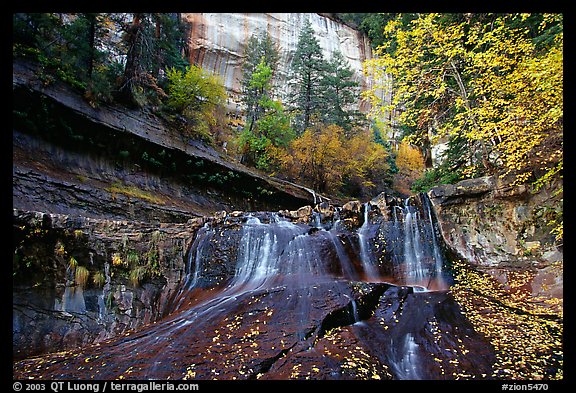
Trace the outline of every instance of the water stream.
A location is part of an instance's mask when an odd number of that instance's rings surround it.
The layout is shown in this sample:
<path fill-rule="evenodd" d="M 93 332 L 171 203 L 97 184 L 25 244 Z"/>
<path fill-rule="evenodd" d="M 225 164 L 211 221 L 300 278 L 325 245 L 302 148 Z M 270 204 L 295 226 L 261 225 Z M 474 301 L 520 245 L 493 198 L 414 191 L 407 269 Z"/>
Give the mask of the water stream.
<path fill-rule="evenodd" d="M 47 376 L 63 379 L 86 377 L 84 363 L 98 360 L 99 378 L 117 379 L 120 375 L 149 379 L 181 378 L 185 373 L 204 379 L 258 378 L 266 374 L 273 378 L 292 378 L 299 374 L 297 368 L 304 362 L 312 376 L 326 369 L 325 377 L 339 379 L 368 378 L 380 373 L 382 377 L 398 379 L 427 379 L 443 370 L 435 370 L 436 362 L 432 351 L 443 351 L 454 339 L 439 343 L 437 336 L 430 342 L 432 324 L 438 309 L 432 306 L 448 299 L 442 283 L 444 261 L 430 207 L 425 201 L 418 206 L 407 200 L 391 208 L 389 214 L 379 215 L 377 206 L 367 202 L 357 218 L 353 212 L 336 209 L 330 214 L 315 212 L 306 223 L 294 222 L 275 213 L 249 213 L 221 222 L 210 221 L 198 230 L 191 244 L 183 284 L 172 300 L 172 307 L 164 318 L 148 326 L 93 350 L 83 349 L 83 358 L 66 363 L 44 362 L 47 368 L 57 370 Z M 374 353 L 370 364 L 382 364 L 369 375 L 351 375 L 345 360 L 353 361 L 357 374 L 367 369 L 355 361 L 367 351 Z M 330 341 L 328 334 L 337 334 L 342 344 Z M 460 338 L 465 341 L 471 335 L 467 333 Z M 445 352 L 450 360 L 454 352 Z"/>
<path fill-rule="evenodd" d="M 323 223 L 321 215 L 315 212 L 312 216 L 309 224 L 294 223 L 273 213 L 267 223 L 252 215 L 246 216 L 241 228 L 234 274 L 221 292 L 214 297 L 201 302 L 178 318 L 164 334 L 170 334 L 177 327 L 185 326 L 201 318 L 203 322 L 209 320 L 246 294 L 277 287 L 289 287 L 308 288 L 320 282 L 342 279 L 356 281 L 381 282 L 390 278 L 382 275 L 372 248 L 380 224 L 370 221 L 370 202 L 363 205 L 362 225 L 355 231 L 359 244 L 358 266 L 353 263 L 350 252 L 355 250 L 354 246 L 346 248 L 340 236 L 343 232 L 339 212 L 335 213 L 331 221 Z M 387 223 L 392 246 L 387 248 L 397 272 L 396 283 L 413 287 L 414 292 L 425 292 L 442 286 L 443 258 L 435 231 L 430 206 L 424 202 L 421 211 L 407 199 L 404 204 L 393 208 L 392 221 Z M 407 334 L 401 339 L 396 339 L 390 359 L 398 379 L 419 379 L 418 360 L 418 345 L 411 334 Z M 198 233 L 194 241 L 190 255 L 185 292 L 194 289 L 199 283 L 203 262 L 210 259 L 208 243 L 216 231 L 206 224 Z M 298 295 L 290 306 L 294 317 L 305 325 L 310 307 L 309 293 L 305 290 Z M 350 312 L 356 325 L 361 322 L 356 300 L 345 294 L 349 301 Z M 366 328 L 361 323 L 358 328 Z"/>

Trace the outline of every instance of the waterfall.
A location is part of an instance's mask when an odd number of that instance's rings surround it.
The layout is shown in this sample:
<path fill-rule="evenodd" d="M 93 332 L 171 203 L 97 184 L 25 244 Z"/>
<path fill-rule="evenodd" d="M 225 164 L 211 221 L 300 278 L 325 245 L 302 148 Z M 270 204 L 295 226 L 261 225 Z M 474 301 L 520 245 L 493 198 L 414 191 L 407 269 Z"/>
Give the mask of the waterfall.
<path fill-rule="evenodd" d="M 408 333 L 404 337 L 401 343 L 396 344 L 392 340 L 391 345 L 393 357 L 391 365 L 394 370 L 397 377 L 403 380 L 417 380 L 421 379 L 418 369 L 418 351 L 419 347 L 417 343 L 416 343 L 412 334 Z"/>
<path fill-rule="evenodd" d="M 271 212 L 265 221 L 251 215 L 244 216 L 238 237 L 237 255 L 231 259 L 235 264 L 233 274 L 225 283 L 225 294 L 268 288 L 277 285 L 302 285 L 319 280 L 342 278 L 354 281 L 363 280 L 374 282 L 383 280 L 371 244 L 381 229 L 386 228 L 385 255 L 392 261 L 395 271 L 393 279 L 400 284 L 412 286 L 415 291 L 443 288 L 442 273 L 443 259 L 435 229 L 431 208 L 427 199 L 423 197 L 421 210 L 408 199 L 402 204 L 392 206 L 391 221 L 370 223 L 370 202 L 363 204 L 363 223 L 356 231 L 359 247 L 356 251 L 359 264 L 355 265 L 353 257 L 345 248 L 345 236 L 346 226 L 340 224 L 340 212 L 336 209 L 331 223 L 323 223 L 320 213 L 314 211 L 309 224 L 295 223 Z M 185 285 L 181 292 L 207 286 L 202 276 L 215 245 L 210 245 L 217 232 L 223 232 L 212 227 L 207 223 L 198 232 L 193 242 L 189 255 Z"/>
<path fill-rule="evenodd" d="M 368 215 L 370 206 L 369 202 L 364 204 L 364 221 L 362 225 L 358 230 L 358 234 L 360 249 L 360 258 L 364 271 L 367 281 L 376 281 L 380 278 L 376 267 L 373 260 L 369 242 L 370 239 L 369 234 L 370 229 L 369 214 Z"/>
<path fill-rule="evenodd" d="M 406 279 L 408 284 L 417 284 L 422 283 L 427 276 L 427 270 L 424 262 L 424 250 L 422 247 L 420 232 L 419 212 L 409 205 L 409 200 L 407 199 L 405 203 L 404 214 L 404 255 L 406 267 Z"/>
<path fill-rule="evenodd" d="M 188 273 L 186 277 L 186 285 L 188 288 L 192 288 L 196 286 L 198 281 L 201 265 L 201 258 L 203 254 L 203 249 L 212 232 L 209 228 L 207 222 L 199 231 L 191 247 L 191 251 L 189 256 L 188 265 Z M 191 271 L 192 265 L 192 258 L 194 258 L 194 272 Z"/>
<path fill-rule="evenodd" d="M 434 221 L 432 215 L 432 210 L 431 203 L 428 197 L 424 195 L 423 200 L 424 202 L 423 207 L 428 216 L 429 222 L 430 222 L 432 239 L 434 258 L 436 263 L 435 268 L 435 272 L 439 277 L 441 274 L 443 262 L 443 259 L 438 242 L 436 236 L 436 230 L 434 226 Z"/>
<path fill-rule="evenodd" d="M 397 207 L 402 211 L 403 223 L 399 223 L 399 219 L 394 209 L 395 231 L 394 236 L 402 240 L 402 251 L 397 245 L 394 249 L 395 255 L 395 262 L 403 273 L 404 284 L 414 286 L 416 290 L 428 289 L 432 286 L 443 289 L 445 285 L 442 276 L 443 257 L 439 246 L 428 198 L 423 194 L 422 201 L 422 212 L 415 206 L 410 205 L 410 198 L 405 199 L 403 208 Z M 424 212 L 424 218 L 420 214 Z"/>
<path fill-rule="evenodd" d="M 360 316 L 359 315 L 357 303 L 355 299 L 345 294 L 343 295 L 347 298 L 350 299 L 350 304 L 349 302 L 350 308 L 350 313 L 354 321 L 354 324 L 361 322 Z"/>

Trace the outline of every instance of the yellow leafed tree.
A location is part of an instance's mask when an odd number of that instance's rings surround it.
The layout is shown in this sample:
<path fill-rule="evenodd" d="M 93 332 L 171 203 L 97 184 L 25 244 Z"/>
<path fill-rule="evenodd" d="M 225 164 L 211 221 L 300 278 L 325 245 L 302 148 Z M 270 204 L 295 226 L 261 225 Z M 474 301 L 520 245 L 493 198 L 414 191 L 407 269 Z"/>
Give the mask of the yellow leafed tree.
<path fill-rule="evenodd" d="M 377 51 L 377 56 L 365 63 L 365 70 L 376 82 L 373 89 L 364 95 L 372 101 L 373 115 L 377 117 L 395 110 L 399 113 L 396 119 L 405 131 L 405 140 L 425 148 L 440 138 L 457 138 L 467 145 L 459 172 L 464 176 L 483 174 L 497 174 L 501 176 L 513 176 L 516 184 L 530 182 L 537 189 L 547 183 L 556 182 L 558 189 L 555 196 L 562 202 L 563 136 L 563 14 L 432 14 L 414 14 L 408 18 L 400 14 L 385 26 L 385 43 Z M 381 89 L 392 89 L 392 101 L 389 105 L 382 102 Z M 559 240 L 562 236 L 562 220 L 559 216 L 554 230 Z"/>
<path fill-rule="evenodd" d="M 360 132 L 350 138 L 345 137 L 344 129 L 337 125 L 318 125 L 305 131 L 302 136 L 292 141 L 288 153 L 283 155 L 279 159 L 282 163 L 284 173 L 305 183 L 321 192 L 336 193 L 343 193 L 342 187 L 361 193 L 376 186 L 376 182 L 386 178 L 388 169 L 387 158 L 388 154 L 384 147 L 373 142 L 370 135 L 364 132 Z"/>

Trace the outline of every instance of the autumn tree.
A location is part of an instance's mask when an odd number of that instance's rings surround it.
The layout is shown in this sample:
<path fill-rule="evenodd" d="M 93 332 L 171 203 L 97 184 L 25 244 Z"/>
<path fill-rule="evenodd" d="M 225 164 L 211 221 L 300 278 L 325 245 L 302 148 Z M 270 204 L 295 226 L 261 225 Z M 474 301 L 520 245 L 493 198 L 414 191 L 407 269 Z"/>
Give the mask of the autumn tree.
<path fill-rule="evenodd" d="M 351 196 L 368 196 L 385 185 L 381 181 L 387 181 L 387 175 L 389 168 L 387 161 L 387 153 L 384 147 L 372 141 L 369 133 L 359 133 L 351 138 L 347 138 L 343 128 L 334 124 L 324 125 L 318 121 L 315 126 L 308 129 L 298 138 L 291 143 L 287 154 L 282 157 L 284 172 L 315 189 L 321 192 Z"/>
<path fill-rule="evenodd" d="M 418 148 L 404 141 L 400 143 L 396 152 L 396 157 L 395 161 L 398 171 L 394 177 L 395 189 L 406 195 L 410 195 L 410 190 L 414 182 L 422 176 L 425 168 L 424 160 L 423 156 Z"/>
<path fill-rule="evenodd" d="M 345 165 L 342 169 L 343 173 L 343 183 L 339 190 L 345 195 L 360 197 L 371 197 L 377 194 L 383 190 L 390 187 L 392 182 L 392 175 L 390 163 L 390 153 L 382 144 L 375 142 L 373 131 L 367 129 L 356 133 L 352 137 L 344 139 L 343 144 L 345 161 Z"/>
<path fill-rule="evenodd" d="M 376 91 L 390 86 L 376 86 L 369 96 L 378 115 L 396 108 L 401 112 L 397 119 L 408 131 L 407 140 L 426 149 L 440 137 L 457 138 L 466 145 L 463 167 L 459 169 L 464 178 L 484 174 L 514 175 L 517 183 L 530 181 L 537 186 L 544 182 L 562 178 L 563 135 L 563 39 L 561 14 L 417 14 L 407 20 L 400 15 L 386 24 L 385 34 L 388 38 L 377 51 L 378 56 L 366 63 L 368 72 L 378 81 L 385 72 L 393 78 L 393 100 L 389 108 L 382 104 Z"/>
<path fill-rule="evenodd" d="M 318 123 L 315 127 L 309 128 L 298 138 L 292 142 L 290 153 L 285 158 L 284 166 L 287 172 L 320 192 L 333 192 L 341 186 L 344 174 L 342 170 L 344 166 L 345 160 L 344 150 L 342 145 L 343 131 L 341 127 L 334 125 L 323 127 Z"/>
<path fill-rule="evenodd" d="M 226 94 L 224 86 L 217 76 L 211 75 L 198 66 L 192 65 L 183 71 L 175 68 L 171 68 L 167 70 L 168 87 L 168 93 L 165 101 L 165 105 L 168 110 L 183 116 L 185 134 L 189 136 L 195 136 L 208 141 L 212 141 L 211 127 L 216 121 L 214 114 L 217 108 L 223 106 L 226 98 Z"/>

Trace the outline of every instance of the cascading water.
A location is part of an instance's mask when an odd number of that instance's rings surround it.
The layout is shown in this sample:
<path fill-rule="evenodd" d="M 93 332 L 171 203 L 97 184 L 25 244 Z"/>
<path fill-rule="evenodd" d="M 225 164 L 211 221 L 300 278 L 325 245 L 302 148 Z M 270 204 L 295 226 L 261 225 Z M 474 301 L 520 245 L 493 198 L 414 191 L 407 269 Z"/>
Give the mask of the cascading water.
<path fill-rule="evenodd" d="M 295 224 L 289 221 L 281 219 L 273 213 L 269 223 L 263 223 L 259 218 L 248 215 L 242 225 L 233 275 L 218 296 L 219 300 L 233 298 L 249 292 L 276 286 L 289 285 L 304 286 L 330 277 L 325 259 L 319 253 L 318 243 L 327 235 L 335 246 L 339 244 L 322 228 L 316 236 L 309 234 L 311 227 L 304 224 Z M 210 253 L 214 250 L 209 245 L 217 232 L 206 223 L 199 231 L 191 247 L 187 269 L 186 282 L 179 295 L 180 299 L 177 303 L 176 310 L 181 307 L 188 292 L 198 287 L 201 282 L 202 264 L 210 260 Z M 212 299 L 195 306 L 203 309 L 216 299 Z M 336 254 L 344 257 L 342 250 L 336 249 Z"/>
<path fill-rule="evenodd" d="M 424 250 L 421 242 L 419 212 L 409 205 L 409 199 L 405 201 L 404 216 L 404 254 L 406 270 L 405 275 L 408 284 L 421 284 L 428 275 L 428 270 L 425 264 L 425 259 Z"/>
<path fill-rule="evenodd" d="M 323 222 L 321 213 L 315 212 L 311 215 L 310 224 L 294 223 L 273 213 L 266 220 L 250 215 L 245 216 L 241 226 L 233 275 L 218 295 L 196 305 L 182 316 L 174 326 L 185 326 L 200 318 L 204 321 L 212 319 L 243 296 L 271 288 L 302 288 L 289 304 L 294 316 L 304 327 L 311 305 L 309 288 L 320 282 L 326 282 L 341 278 L 347 280 L 377 282 L 382 280 L 370 243 L 375 237 L 381 224 L 370 222 L 370 202 L 363 204 L 363 223 L 356 231 L 359 247 L 357 258 L 361 265 L 355 266 L 340 237 L 347 230 L 342 226 L 339 211 L 335 210 L 331 222 Z M 412 286 L 415 292 L 431 289 L 433 280 L 440 280 L 443 261 L 434 228 L 430 206 L 423 202 L 423 214 L 407 199 L 402 206 L 393 207 L 392 221 L 386 223 L 389 229 L 390 245 L 385 245 L 402 275 L 396 279 L 400 284 Z M 193 243 L 188 267 L 186 290 L 191 290 L 201 284 L 202 264 L 210 260 L 210 252 L 214 251 L 209 245 L 217 231 L 206 224 L 198 233 Z M 399 378 L 415 379 L 419 377 L 416 364 L 417 348 L 413 337 L 406 336 L 405 340 L 395 344 L 398 348 L 391 360 Z M 350 296 L 343 294 L 349 301 L 349 312 L 358 328 L 364 327 L 359 315 L 357 302 Z M 307 335 L 298 333 L 302 340 Z M 352 242 L 348 249 L 354 250 Z"/>
<path fill-rule="evenodd" d="M 225 294 L 241 290 L 254 290 L 277 285 L 312 282 L 337 276 L 350 280 L 359 280 L 362 276 L 365 281 L 377 282 L 383 280 L 370 245 L 378 228 L 378 224 L 371 224 L 369 213 L 371 206 L 369 202 L 363 205 L 363 222 L 357 233 L 359 247 L 358 254 L 360 266 L 355 267 L 339 236 L 342 232 L 339 210 L 334 211 L 332 222 L 322 224 L 322 216 L 315 211 L 311 218 L 311 224 L 296 224 L 273 213 L 267 222 L 249 215 L 242 225 L 234 274 L 226 287 Z M 414 286 L 416 290 L 441 287 L 443 259 L 435 232 L 429 200 L 423 198 L 423 214 L 406 199 L 403 206 L 392 206 L 392 220 L 389 224 L 387 250 L 399 274 L 396 280 L 401 284 Z M 184 290 L 195 288 L 199 282 L 203 260 L 211 258 L 204 254 L 212 251 L 207 245 L 215 232 L 207 223 L 199 231 L 192 245 L 187 270 L 187 278 Z M 331 253 L 336 257 L 337 273 L 333 261 L 326 261 L 326 255 Z M 328 247 L 331 251 L 322 253 Z"/>
<path fill-rule="evenodd" d="M 391 342 L 391 348 L 395 348 L 392 352 L 396 360 L 391 363 L 391 364 L 395 372 L 399 379 L 408 380 L 416 380 L 421 379 L 418 367 L 418 345 L 415 341 L 413 335 L 409 333 L 404 336 L 400 343 Z"/>
<path fill-rule="evenodd" d="M 393 219 L 389 234 L 391 258 L 399 274 L 398 280 L 403 284 L 414 286 L 416 290 L 445 289 L 442 269 L 444 261 L 437 238 L 431 211 L 427 197 L 422 196 L 422 212 L 415 206 L 410 204 L 411 198 L 405 200 L 402 207 L 397 205 L 393 207 Z"/>
<path fill-rule="evenodd" d="M 358 234 L 360 249 L 360 257 L 366 278 L 367 281 L 378 281 L 380 276 L 373 260 L 369 242 L 370 240 L 370 229 L 369 212 L 370 204 L 365 202 L 363 212 L 363 218 L 364 220 L 362 226 L 358 229 Z"/>
<path fill-rule="evenodd" d="M 415 204 L 366 204 L 363 211 L 364 221 L 359 229 L 353 225 L 358 220 L 353 210 L 339 211 L 323 207 L 307 223 L 295 222 L 273 213 L 256 213 L 230 217 L 223 222 L 211 221 L 198 230 L 188 255 L 185 283 L 171 304 L 175 305 L 165 317 L 139 330 L 97 347 L 82 349 L 82 355 L 65 362 L 46 361 L 39 367 L 54 370 L 42 375 L 53 378 L 72 379 L 95 375 L 84 366 L 89 362 L 101 372 L 96 377 L 110 379 L 128 378 L 149 379 L 187 378 L 206 379 L 291 379 L 295 378 L 342 379 L 435 379 L 455 370 L 439 369 L 437 359 L 447 360 L 442 365 L 451 365 L 453 360 L 464 360 L 457 365 L 473 375 L 486 375 L 495 361 L 489 354 L 467 362 L 466 353 L 481 353 L 488 347 L 483 337 L 476 337 L 460 315 L 456 304 L 446 291 L 437 291 L 433 281 L 440 277 L 443 261 L 434 228 L 432 212 L 424 199 L 420 211 Z"/>

